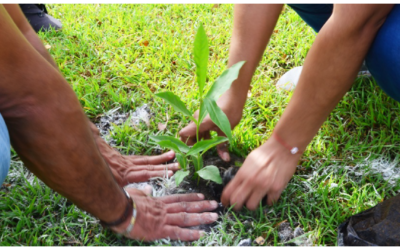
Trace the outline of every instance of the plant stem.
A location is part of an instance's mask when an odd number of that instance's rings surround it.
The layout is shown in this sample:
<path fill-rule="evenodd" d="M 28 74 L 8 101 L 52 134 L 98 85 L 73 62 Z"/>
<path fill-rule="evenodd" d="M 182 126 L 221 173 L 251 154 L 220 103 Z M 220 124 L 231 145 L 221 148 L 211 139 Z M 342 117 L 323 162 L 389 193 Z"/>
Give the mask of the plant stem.
<path fill-rule="evenodd" d="M 198 142 L 199 140 L 199 135 L 200 121 L 200 117 L 201 119 L 200 115 L 202 114 L 202 106 L 203 100 L 200 92 L 200 103 L 199 114 L 198 119 L 196 125 L 196 138 Z"/>

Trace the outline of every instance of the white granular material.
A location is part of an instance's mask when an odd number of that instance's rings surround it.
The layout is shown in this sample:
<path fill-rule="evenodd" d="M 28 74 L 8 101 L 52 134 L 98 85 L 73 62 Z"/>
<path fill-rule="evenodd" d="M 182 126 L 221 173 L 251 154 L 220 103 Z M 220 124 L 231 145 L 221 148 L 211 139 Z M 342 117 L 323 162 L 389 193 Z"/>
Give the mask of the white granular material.
<path fill-rule="evenodd" d="M 353 173 L 357 176 L 370 175 L 376 175 L 381 174 L 383 179 L 388 182 L 388 185 L 392 187 L 395 186 L 400 178 L 400 172 L 399 161 L 400 160 L 396 159 L 392 161 L 384 158 L 381 158 L 370 161 L 366 160 L 365 162 L 360 163 L 353 167 L 345 166 L 349 173 Z"/>

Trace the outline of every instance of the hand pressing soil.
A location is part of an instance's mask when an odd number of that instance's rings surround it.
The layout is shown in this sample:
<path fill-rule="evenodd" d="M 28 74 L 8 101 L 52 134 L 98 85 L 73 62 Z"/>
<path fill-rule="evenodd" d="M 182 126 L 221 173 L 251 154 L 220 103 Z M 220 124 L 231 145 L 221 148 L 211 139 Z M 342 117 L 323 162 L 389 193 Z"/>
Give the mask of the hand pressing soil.
<path fill-rule="evenodd" d="M 130 183 L 134 183 L 147 181 L 153 177 L 161 177 L 166 176 L 171 177 L 175 171 L 179 170 L 179 164 L 177 163 L 163 164 L 166 162 L 170 161 L 175 158 L 175 153 L 172 151 L 156 156 L 130 156 L 122 155 L 106 143 L 100 136 L 99 130 L 97 128 L 93 123 L 90 123 L 90 127 L 99 150 L 114 176 L 119 185 L 122 187 Z"/>

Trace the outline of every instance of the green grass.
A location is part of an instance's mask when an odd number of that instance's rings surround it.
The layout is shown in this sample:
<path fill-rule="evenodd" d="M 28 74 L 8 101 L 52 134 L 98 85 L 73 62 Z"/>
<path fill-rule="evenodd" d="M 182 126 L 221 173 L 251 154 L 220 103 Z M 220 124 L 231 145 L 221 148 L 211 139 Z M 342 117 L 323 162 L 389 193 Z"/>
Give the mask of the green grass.
<path fill-rule="evenodd" d="M 149 127 L 132 128 L 126 124 L 116 127 L 113 136 L 117 141 L 118 148 L 126 153 L 151 154 L 155 153 L 155 145 L 148 143 L 148 135 L 158 133 L 157 123 L 167 123 L 167 134 L 174 135 L 190 121 L 179 116 L 165 103 L 153 97 L 153 93 L 169 90 L 179 94 L 192 111 L 197 105 L 197 92 L 191 91 L 195 87 L 194 68 L 192 49 L 197 25 L 202 22 L 209 38 L 210 54 L 208 82 L 212 82 L 226 68 L 232 24 L 232 5 L 221 5 L 215 9 L 212 5 L 49 5 L 50 14 L 62 20 L 63 28 L 60 32 L 40 33 L 44 43 L 51 46 L 50 51 L 64 75 L 75 91 L 87 115 L 94 121 L 107 111 L 120 106 L 124 111 L 133 110 L 145 103 L 150 104 L 152 111 L 156 114 Z M 368 165 L 367 156 L 371 160 L 381 158 L 396 162 L 400 142 L 398 117 L 400 105 L 380 90 L 372 78 L 358 78 L 353 86 L 326 121 L 306 151 L 296 174 L 282 195 L 279 203 L 270 208 L 264 207 L 254 212 L 244 211 L 238 214 L 228 214 L 213 234 L 208 235 L 192 245 L 237 245 L 241 239 L 263 236 L 267 239 L 265 245 L 281 245 L 276 228 L 277 223 L 287 220 L 293 227 L 299 223 L 315 245 L 336 245 L 336 227 L 351 215 L 371 207 L 397 193 L 400 185 L 389 185 L 380 174 L 373 173 L 356 176 L 351 170 L 360 164 Z M 166 240 L 147 244 L 122 238 L 108 231 L 101 231 L 101 227 L 94 218 L 79 209 L 36 179 L 17 161 L 12 164 L 11 172 L 0 191 L 0 245 L 171 245 Z M 290 8 L 286 8 L 278 23 L 273 36 L 253 79 L 251 94 L 246 104 L 242 121 L 233 132 L 234 140 L 229 150 L 244 157 L 268 138 L 291 97 L 291 93 L 275 89 L 274 83 L 289 69 L 301 65 L 315 37 L 315 33 Z"/>

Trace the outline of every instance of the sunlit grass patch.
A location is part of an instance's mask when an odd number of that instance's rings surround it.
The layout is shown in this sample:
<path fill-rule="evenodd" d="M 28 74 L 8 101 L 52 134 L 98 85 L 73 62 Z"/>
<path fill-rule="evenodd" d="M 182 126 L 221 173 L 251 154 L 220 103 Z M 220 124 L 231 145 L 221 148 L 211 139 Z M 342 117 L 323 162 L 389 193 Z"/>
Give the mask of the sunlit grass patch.
<path fill-rule="evenodd" d="M 160 122 L 167 127 L 161 134 L 174 136 L 190 121 L 178 115 L 164 102 L 153 97 L 154 92 L 171 91 L 178 94 L 193 112 L 198 105 L 195 79 L 192 47 L 197 26 L 203 22 L 210 45 L 209 69 L 207 82 L 212 82 L 226 69 L 232 25 L 233 5 L 108 5 L 88 4 L 84 5 L 49 5 L 50 14 L 62 21 L 63 29 L 58 32 L 40 33 L 43 43 L 52 46 L 49 50 L 66 78 L 71 85 L 88 117 L 95 122 L 108 111 L 119 107 L 122 112 L 130 112 L 147 103 L 155 115 L 148 126 L 143 125 L 132 127 L 129 122 L 113 127 L 112 137 L 120 151 L 131 154 L 152 154 L 156 152 L 154 143 L 149 142 L 149 135 L 160 133 L 157 127 Z M 371 171 L 372 162 L 382 159 L 384 166 L 392 164 L 394 169 L 398 169 L 397 157 L 400 145 L 399 128 L 399 104 L 382 92 L 372 78 L 358 78 L 354 85 L 330 115 L 307 149 L 293 178 L 277 204 L 272 207 L 262 207 L 254 212 L 244 210 L 240 213 L 226 215 L 214 232 L 192 245 L 237 245 L 242 239 L 264 237 L 267 245 L 282 245 L 277 229 L 279 222 L 288 221 L 293 229 L 300 225 L 314 245 L 335 245 L 338 225 L 348 217 L 373 206 L 397 193 L 400 186 L 377 171 Z M 0 245 L 168 245 L 175 244 L 168 241 L 158 241 L 154 243 L 143 243 L 123 238 L 108 231 L 102 231 L 96 219 L 78 209 L 64 198 L 45 186 L 19 163 L 13 162 L 10 173 L 0 191 Z M 260 64 L 253 78 L 251 91 L 240 123 L 233 131 L 233 142 L 230 146 L 231 152 L 244 157 L 268 139 L 289 101 L 292 93 L 276 89 L 274 84 L 287 70 L 302 65 L 316 34 L 287 6 L 280 19 Z M 361 175 L 356 175 L 354 170 L 364 169 Z"/>

